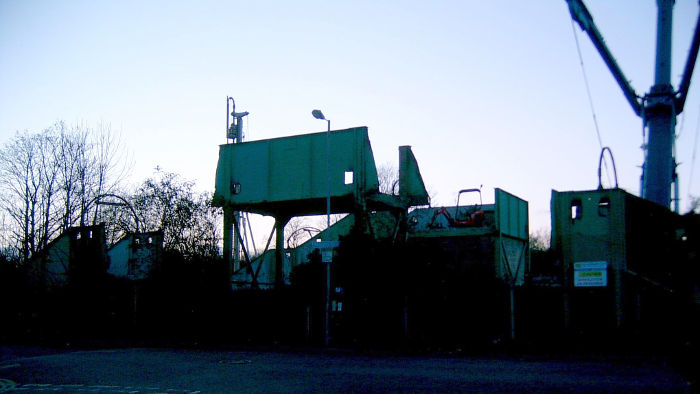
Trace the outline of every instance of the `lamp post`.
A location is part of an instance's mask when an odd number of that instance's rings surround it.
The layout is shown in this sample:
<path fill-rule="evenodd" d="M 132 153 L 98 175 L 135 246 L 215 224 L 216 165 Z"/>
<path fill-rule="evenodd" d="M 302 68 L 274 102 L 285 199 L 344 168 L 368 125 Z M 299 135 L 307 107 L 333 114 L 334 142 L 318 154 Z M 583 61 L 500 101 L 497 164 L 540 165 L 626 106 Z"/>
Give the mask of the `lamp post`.
<path fill-rule="evenodd" d="M 317 119 L 324 120 L 327 122 L 326 144 L 326 166 L 327 188 L 326 202 L 327 224 L 327 236 L 330 236 L 330 196 L 331 192 L 330 179 L 330 120 L 325 118 L 321 110 L 314 109 L 311 114 Z M 324 342 L 325 346 L 329 346 L 329 327 L 330 305 L 330 292 L 331 288 L 330 283 L 330 261 L 326 261 L 326 294 L 324 320 Z"/>
<path fill-rule="evenodd" d="M 326 164 L 327 186 L 326 206 L 327 220 L 327 228 L 331 227 L 330 226 L 330 195 L 331 191 L 330 182 L 330 142 L 329 138 L 330 132 L 330 120 L 326 119 L 323 114 L 321 110 L 313 110 L 312 115 L 317 119 L 324 120 L 327 122 L 326 147 Z"/>

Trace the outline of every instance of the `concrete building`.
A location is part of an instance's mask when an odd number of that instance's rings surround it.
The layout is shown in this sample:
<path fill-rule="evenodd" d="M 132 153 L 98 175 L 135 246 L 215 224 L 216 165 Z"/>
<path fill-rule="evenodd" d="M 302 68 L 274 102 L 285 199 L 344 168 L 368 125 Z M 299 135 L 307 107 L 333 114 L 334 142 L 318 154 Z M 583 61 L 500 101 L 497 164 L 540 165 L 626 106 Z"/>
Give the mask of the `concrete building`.
<path fill-rule="evenodd" d="M 485 264 L 494 277 L 512 286 L 519 286 L 523 284 L 529 265 L 529 252 L 528 245 L 529 235 L 528 202 L 500 189 L 495 189 L 493 204 L 473 204 L 460 206 L 419 208 L 410 213 L 408 219 L 408 242 L 423 243 L 427 247 L 440 248 L 445 242 L 462 243 L 460 260 L 465 264 Z M 465 220 L 464 215 L 478 219 Z"/>
<path fill-rule="evenodd" d="M 528 238 L 529 240 L 528 206 L 527 202 L 500 189 L 494 191 L 494 204 L 472 204 L 468 206 L 438 207 L 423 207 L 417 208 L 408 213 L 407 221 L 406 242 L 415 244 L 422 243 L 427 247 L 440 248 L 443 242 L 462 243 L 469 241 L 484 243 L 485 250 L 471 256 L 466 252 L 460 259 L 464 263 L 470 261 L 488 265 L 494 277 L 517 286 L 523 285 L 529 262 Z M 294 266 L 307 262 L 307 256 L 317 248 L 318 241 L 338 241 L 341 237 L 349 234 L 355 221 L 354 215 L 349 215 L 336 223 L 328 230 L 324 230 L 292 251 L 290 255 Z M 368 226 L 376 239 L 390 239 L 399 234 L 397 217 L 388 212 L 374 212 L 368 215 Z M 482 212 L 484 217 L 479 222 L 458 224 L 454 220 L 465 213 L 461 211 Z"/>
<path fill-rule="evenodd" d="M 92 226 L 73 227 L 65 231 L 34 256 L 29 263 L 29 275 L 32 282 L 47 289 L 51 289 L 63 286 L 72 280 L 107 273 L 117 277 L 132 280 L 138 280 L 146 278 L 161 261 L 163 248 L 163 232 L 153 232 L 138 234 L 129 234 L 108 249 L 106 241 L 104 224 Z"/>
<path fill-rule="evenodd" d="M 31 281 L 47 289 L 60 287 L 72 280 L 87 276 L 106 272 L 109 265 L 105 243 L 104 224 L 92 226 L 72 227 L 65 231 L 31 259 L 29 263 L 29 275 Z"/>
<path fill-rule="evenodd" d="M 152 271 L 160 264 L 162 258 L 163 248 L 163 233 L 159 231 L 136 234 L 128 234 L 116 243 L 109 249 L 108 254 L 110 261 L 108 273 L 120 278 L 125 278 L 131 280 L 139 280 L 147 278 Z"/>
<path fill-rule="evenodd" d="M 552 245 L 562 266 L 564 297 L 563 303 L 565 326 L 577 330 L 593 332 L 602 332 L 618 329 L 636 330 L 665 323 L 667 314 L 680 305 L 693 299 L 693 291 L 698 289 L 697 245 L 697 220 L 686 219 L 664 207 L 616 188 L 582 191 L 552 192 Z"/>

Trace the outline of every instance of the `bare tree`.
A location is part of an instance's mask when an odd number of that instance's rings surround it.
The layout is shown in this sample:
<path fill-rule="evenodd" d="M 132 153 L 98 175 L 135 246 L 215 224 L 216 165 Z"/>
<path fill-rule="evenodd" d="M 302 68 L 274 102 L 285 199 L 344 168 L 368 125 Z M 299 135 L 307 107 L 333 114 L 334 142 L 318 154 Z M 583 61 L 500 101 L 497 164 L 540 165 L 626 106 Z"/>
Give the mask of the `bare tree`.
<path fill-rule="evenodd" d="M 377 168 L 377 172 L 379 184 L 379 192 L 384 194 L 395 195 L 399 195 L 399 176 L 398 169 L 390 162 L 386 162 Z"/>
<path fill-rule="evenodd" d="M 126 155 L 126 150 L 122 149 L 121 141 L 118 135 L 114 134 L 109 126 L 100 125 L 97 131 L 91 134 L 91 144 L 92 148 L 90 154 L 92 160 L 91 189 L 94 196 L 89 196 L 92 198 L 108 193 L 115 193 L 118 188 L 127 177 L 131 167 L 131 163 Z M 98 220 L 98 210 L 96 206 L 93 213 L 93 224 L 96 224 Z"/>
<path fill-rule="evenodd" d="M 21 251 L 20 256 L 24 262 L 37 251 L 44 247 L 64 230 L 74 225 L 92 209 L 95 213 L 96 205 L 90 203 L 100 194 L 116 188 L 123 179 L 129 164 L 120 161 L 120 145 L 107 128 L 101 128 L 99 132 L 83 126 L 78 126 L 68 129 L 63 122 L 58 122 L 40 133 L 17 133 L 14 138 L 0 149 L 0 207 L 10 222 L 9 229 L 4 229 L 12 244 Z"/>
<path fill-rule="evenodd" d="M 38 249 L 42 249 L 47 246 L 48 242 L 56 236 L 59 230 L 53 212 L 54 199 L 57 193 L 58 185 L 57 186 L 58 172 L 57 167 L 52 159 L 52 153 L 56 146 L 56 139 L 54 134 L 50 131 L 45 131 L 40 137 L 37 142 L 40 150 L 38 168 L 41 181 L 40 196 L 39 195 L 41 211 L 40 215 L 42 222 L 42 226 L 39 232 L 39 238 Z"/>
<path fill-rule="evenodd" d="M 113 197 L 103 195 L 96 210 L 96 215 L 101 222 L 105 223 L 105 237 L 108 245 L 114 244 L 128 234 L 136 232 L 138 228 L 137 223 L 141 219 L 136 217 L 132 207 L 120 200 L 114 201 Z M 126 191 L 115 191 L 114 195 L 122 196 L 127 202 L 131 200 L 133 193 Z"/>
<path fill-rule="evenodd" d="M 39 249 L 47 244 L 52 234 L 51 218 L 51 202 L 55 188 L 55 173 L 46 152 L 51 152 L 50 129 L 37 134 L 24 133 L 17 134 L 13 140 L 2 148 L 0 158 L 0 184 L 2 191 L 0 198 L 1 207 L 11 222 L 10 236 L 13 242 L 21 251 L 20 255 L 24 261 Z"/>
<path fill-rule="evenodd" d="M 397 196 L 399 195 L 399 169 L 390 162 L 385 162 L 378 167 L 377 171 L 379 187 L 379 192 L 385 194 Z M 429 201 L 434 201 L 437 195 L 433 190 L 427 189 Z"/>
<path fill-rule="evenodd" d="M 63 230 L 77 224 L 85 225 L 91 212 L 93 218 L 91 223 L 96 224 L 98 220 L 98 207 L 96 199 L 103 194 L 116 192 L 125 179 L 131 166 L 124 153 L 119 136 L 113 133 L 109 126 L 100 125 L 97 129 L 93 129 L 79 125 L 69 129 L 61 122 L 57 124 L 59 142 L 55 160 L 57 166 L 59 167 L 63 209 L 62 214 Z"/>
<path fill-rule="evenodd" d="M 86 137 L 85 133 L 75 132 L 71 133 L 61 121 L 57 125 L 58 128 L 57 135 L 58 140 L 57 147 L 54 152 L 54 160 L 59 170 L 60 178 L 60 195 L 61 209 L 59 214 L 61 218 L 61 228 L 64 230 L 70 227 L 75 223 L 74 216 L 80 209 L 79 205 L 74 197 L 78 193 L 79 189 L 77 181 L 81 163 L 80 159 L 81 153 L 86 147 Z"/>
<path fill-rule="evenodd" d="M 309 217 L 303 216 L 295 217 L 290 220 L 285 227 L 285 232 L 286 248 L 296 248 L 303 243 L 310 239 L 321 231 L 319 227 L 312 224 Z"/>

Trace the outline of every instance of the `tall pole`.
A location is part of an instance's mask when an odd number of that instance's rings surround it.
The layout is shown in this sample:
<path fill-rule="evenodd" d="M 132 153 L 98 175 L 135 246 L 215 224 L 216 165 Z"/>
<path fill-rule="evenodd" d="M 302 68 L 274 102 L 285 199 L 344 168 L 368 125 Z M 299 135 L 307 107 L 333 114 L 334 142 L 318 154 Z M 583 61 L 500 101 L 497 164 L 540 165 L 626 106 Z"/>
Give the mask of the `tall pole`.
<path fill-rule="evenodd" d="M 331 128 L 330 124 L 330 120 L 326 119 L 322 112 L 322 111 L 316 109 L 312 111 L 312 116 L 317 119 L 323 120 L 327 121 L 326 145 L 326 173 L 327 183 L 326 206 L 327 221 L 326 236 L 330 236 L 330 206 L 331 186 L 330 163 L 330 132 Z M 328 347 L 329 343 L 330 309 L 331 303 L 331 258 L 324 262 L 326 265 L 325 302 L 324 325 L 324 345 Z M 326 253 L 322 253 L 322 255 L 327 255 Z M 326 258 L 322 258 L 324 261 Z"/>
<path fill-rule="evenodd" d="M 672 34 L 673 7 L 675 0 L 657 0 L 658 13 L 657 16 L 657 38 L 656 57 L 655 80 L 655 85 L 670 85 L 671 73 Z"/>
<path fill-rule="evenodd" d="M 236 232 L 233 242 L 233 269 L 236 270 L 240 268 L 241 256 L 241 240 L 242 238 L 240 233 L 241 225 L 241 218 L 240 211 L 233 211 L 233 219 L 235 222 L 234 228 Z M 231 114 L 233 118 L 234 143 L 243 143 L 242 122 L 242 114 L 235 113 L 235 102 Z"/>
<path fill-rule="evenodd" d="M 330 120 L 327 120 L 326 149 L 326 164 L 327 186 L 326 206 L 327 220 L 327 237 L 330 237 L 330 202 L 331 188 L 330 165 Z M 329 346 L 329 335 L 331 295 L 330 296 L 331 286 L 331 261 L 326 261 L 326 294 L 324 326 L 325 335 L 324 336 L 324 345 Z"/>
<path fill-rule="evenodd" d="M 658 13 L 657 18 L 657 39 L 655 69 L 655 83 L 652 87 L 643 113 L 644 121 L 648 127 L 649 133 L 647 156 L 644 172 L 643 198 L 651 200 L 662 206 L 669 207 L 671 200 L 671 185 L 674 181 L 675 165 L 673 154 L 673 144 L 675 136 L 675 129 L 676 117 L 674 92 L 671 83 L 672 22 L 672 15 L 674 0 L 657 0 Z"/>
<path fill-rule="evenodd" d="M 326 137 L 326 164 L 327 186 L 326 207 L 327 219 L 327 229 L 331 228 L 330 227 L 330 204 L 331 188 L 330 165 L 330 120 L 326 120 L 328 125 Z"/>
<path fill-rule="evenodd" d="M 514 311 L 515 306 L 514 297 L 515 279 L 513 279 L 510 285 L 509 293 L 510 299 L 510 338 L 513 342 L 515 339 L 515 309 Z"/>
<path fill-rule="evenodd" d="M 223 220 L 224 224 L 223 243 L 223 250 L 225 263 L 227 267 L 227 274 L 230 281 L 234 271 L 239 268 L 240 264 L 241 247 L 239 230 L 241 226 L 240 212 L 224 206 L 224 215 Z M 249 112 L 236 113 L 235 100 L 231 97 L 227 96 L 226 140 L 228 144 L 230 139 L 235 143 L 241 143 L 243 139 L 242 128 L 242 117 L 247 116 Z M 228 122 L 232 119 L 232 123 Z"/>
<path fill-rule="evenodd" d="M 229 207 L 225 205 L 223 208 L 223 252 L 224 262 L 226 266 L 226 275 L 230 285 L 232 280 L 233 268 L 233 263 L 232 259 L 233 255 L 233 221 L 235 216 L 233 210 Z M 226 107 L 226 143 L 232 138 L 229 121 L 232 113 L 229 104 L 233 102 L 233 112 L 235 112 L 235 100 L 231 97 L 227 96 L 226 99 L 227 104 Z"/>

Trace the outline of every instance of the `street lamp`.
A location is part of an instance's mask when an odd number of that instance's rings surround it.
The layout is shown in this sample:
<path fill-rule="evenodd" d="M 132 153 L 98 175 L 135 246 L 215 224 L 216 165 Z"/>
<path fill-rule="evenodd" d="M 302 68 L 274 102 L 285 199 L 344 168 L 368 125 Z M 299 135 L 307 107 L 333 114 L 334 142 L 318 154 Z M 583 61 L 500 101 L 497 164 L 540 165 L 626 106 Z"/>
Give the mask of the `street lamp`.
<path fill-rule="evenodd" d="M 329 138 L 330 132 L 330 120 L 326 119 L 323 114 L 321 110 L 316 109 L 312 111 L 312 115 L 317 119 L 324 120 L 327 122 L 326 147 L 326 164 L 327 186 L 326 206 L 327 220 L 327 230 L 330 226 L 330 195 L 331 191 L 330 182 L 330 142 Z"/>
<path fill-rule="evenodd" d="M 324 120 L 327 122 L 326 144 L 326 164 L 327 186 L 326 204 L 327 222 L 327 236 L 330 236 L 330 197 L 331 193 L 330 178 L 330 120 L 325 118 L 321 110 L 315 109 L 312 112 L 313 117 L 317 119 Z M 330 292 L 331 288 L 330 283 L 330 260 L 326 264 L 326 301 L 324 319 L 324 328 L 325 334 L 324 339 L 324 343 L 327 347 L 329 344 L 329 326 L 330 304 Z"/>

